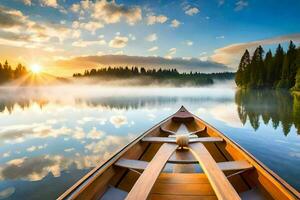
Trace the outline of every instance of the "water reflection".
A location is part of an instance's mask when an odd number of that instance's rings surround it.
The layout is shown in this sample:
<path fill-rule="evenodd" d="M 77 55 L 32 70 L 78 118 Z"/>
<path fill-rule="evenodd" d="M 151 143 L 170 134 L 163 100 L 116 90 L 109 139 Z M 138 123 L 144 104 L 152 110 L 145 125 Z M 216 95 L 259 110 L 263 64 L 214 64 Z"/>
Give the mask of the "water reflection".
<path fill-rule="evenodd" d="M 240 120 L 244 124 L 249 120 L 252 127 L 256 130 L 259 128 L 261 120 L 259 119 L 261 118 L 264 124 L 272 123 L 274 129 L 277 129 L 280 123 L 282 124 L 282 130 L 285 135 L 288 135 L 293 124 L 296 128 L 299 135 L 300 133 L 300 96 L 290 94 L 288 91 L 278 91 L 270 90 L 260 91 L 238 90 L 235 95 L 235 101 L 238 106 L 238 112 Z"/>
<path fill-rule="evenodd" d="M 12 88 L 0 88 L 0 112 L 4 112 L 6 109 L 10 114 L 16 107 L 20 107 L 23 110 L 28 108 L 33 104 L 37 104 L 41 109 L 48 104 L 54 102 L 57 104 L 67 104 L 86 105 L 90 107 L 99 107 L 97 106 L 106 107 L 112 109 L 137 109 L 147 107 L 160 106 L 174 104 L 182 100 L 188 103 L 192 103 L 204 101 L 210 101 L 220 103 L 227 102 L 231 102 L 233 90 L 228 93 L 228 89 L 223 90 L 219 88 L 204 88 L 200 89 L 190 88 L 186 88 L 178 93 L 178 88 L 117 88 L 81 87 L 75 88 L 64 87 L 60 88 L 54 87 L 50 88 L 44 87 L 39 88 L 32 88 L 34 89 L 26 88 L 22 89 L 18 88 L 10 89 Z M 199 92 L 198 94 L 194 92 Z"/>
<path fill-rule="evenodd" d="M 299 170 L 294 167 L 300 164 L 300 151 L 299 138 L 294 137 L 299 130 L 300 104 L 300 98 L 286 92 L 274 91 L 255 92 L 243 91 L 236 91 L 232 88 L 168 88 L 164 89 L 154 88 L 105 89 L 101 88 L 64 88 L 6 89 L 0 89 L 0 199 L 21 199 L 25 196 L 29 199 L 54 199 L 91 169 L 100 163 L 105 161 L 115 152 L 141 133 L 177 110 L 181 105 L 185 105 L 191 111 L 229 135 L 256 156 L 296 187 L 300 189 L 300 184 L 298 180 Z M 282 162 L 282 158 L 290 159 L 284 166 L 277 163 Z M 269 152 L 266 157 L 258 157 L 262 152 Z M 281 133 L 276 135 L 275 131 Z"/>

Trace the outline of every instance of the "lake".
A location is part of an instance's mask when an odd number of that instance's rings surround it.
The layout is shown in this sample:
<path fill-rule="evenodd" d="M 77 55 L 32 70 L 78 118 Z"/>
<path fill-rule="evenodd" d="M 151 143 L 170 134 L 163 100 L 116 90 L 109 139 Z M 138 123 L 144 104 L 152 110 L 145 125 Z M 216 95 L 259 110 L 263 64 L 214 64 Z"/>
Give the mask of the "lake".
<path fill-rule="evenodd" d="M 190 111 L 214 126 L 242 146 L 299 191 L 300 191 L 300 98 L 283 91 L 237 91 L 233 83 L 228 82 L 217 84 L 211 87 L 203 88 L 141 88 L 137 87 L 125 88 L 103 88 L 96 86 L 69 86 L 25 88 L 0 88 L 0 199 L 52 199 L 56 198 L 94 167 L 110 158 L 115 152 L 140 134 L 179 109 L 182 104 Z"/>

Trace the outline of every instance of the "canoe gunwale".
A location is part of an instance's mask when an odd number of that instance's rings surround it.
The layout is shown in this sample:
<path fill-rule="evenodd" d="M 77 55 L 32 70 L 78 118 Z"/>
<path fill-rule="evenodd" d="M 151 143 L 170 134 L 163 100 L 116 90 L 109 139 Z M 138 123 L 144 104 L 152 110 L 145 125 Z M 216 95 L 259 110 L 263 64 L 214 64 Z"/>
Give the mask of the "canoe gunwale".
<path fill-rule="evenodd" d="M 67 190 L 57 198 L 57 200 L 70 199 L 74 199 L 81 193 L 81 189 L 88 186 L 92 184 L 93 180 L 100 176 L 120 158 L 132 147 L 136 144 L 141 141 L 141 139 L 147 135 L 152 131 L 158 128 L 163 124 L 172 119 L 173 115 L 171 115 L 161 121 L 138 136 L 132 141 L 128 143 L 128 144 L 121 148 L 106 161 L 102 163 L 95 167 L 80 179 L 73 185 Z"/>
<path fill-rule="evenodd" d="M 241 152 L 246 159 L 247 160 L 253 165 L 257 165 L 263 169 L 261 170 L 259 169 L 255 166 L 254 167 L 255 169 L 261 173 L 262 170 L 265 170 L 266 173 L 267 171 L 267 174 L 276 180 L 280 185 L 284 187 L 284 189 L 288 191 L 290 195 L 297 199 L 300 199 L 300 193 L 290 185 L 278 175 L 270 169 L 260 161 L 254 156 L 238 144 L 224 134 L 216 128 L 203 120 L 197 116 L 193 114 L 192 114 L 196 120 L 198 120 L 208 128 L 206 129 L 210 128 L 211 129 L 221 137 L 224 139 L 225 143 L 232 145 L 235 148 Z"/>

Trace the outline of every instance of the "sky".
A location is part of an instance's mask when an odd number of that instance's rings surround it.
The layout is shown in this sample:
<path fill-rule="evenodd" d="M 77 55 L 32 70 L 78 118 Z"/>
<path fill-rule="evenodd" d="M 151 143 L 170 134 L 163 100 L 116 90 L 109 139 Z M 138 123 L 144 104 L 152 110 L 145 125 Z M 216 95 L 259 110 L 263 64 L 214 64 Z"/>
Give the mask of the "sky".
<path fill-rule="evenodd" d="M 149 68 L 160 67 L 175 67 L 180 71 L 219 72 L 224 71 L 235 71 L 241 56 L 246 48 L 251 51 L 259 45 L 263 45 L 266 50 L 269 48 L 273 50 L 280 42 L 285 48 L 291 39 L 299 46 L 300 40 L 300 0 L 294 0 L 203 0 L 193 1 L 147 0 L 143 1 L 131 0 L 117 0 L 113 1 L 99 0 L 0 0 L 0 62 L 7 60 L 13 65 L 20 63 L 29 66 L 40 65 L 45 72 L 60 76 L 70 76 L 76 72 L 81 72 L 86 69 L 110 66 L 144 66 Z"/>

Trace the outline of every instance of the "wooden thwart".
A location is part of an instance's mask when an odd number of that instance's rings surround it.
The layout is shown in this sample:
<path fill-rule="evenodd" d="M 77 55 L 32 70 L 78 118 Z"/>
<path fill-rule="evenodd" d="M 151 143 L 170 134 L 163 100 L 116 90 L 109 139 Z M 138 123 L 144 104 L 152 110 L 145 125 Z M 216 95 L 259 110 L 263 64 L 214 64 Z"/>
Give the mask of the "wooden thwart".
<path fill-rule="evenodd" d="M 151 190 L 160 173 L 164 167 L 167 161 L 172 154 L 176 149 L 179 146 L 174 144 L 164 143 L 166 144 L 163 144 L 150 162 L 147 167 L 139 178 L 136 182 L 126 198 L 126 200 L 146 200 Z"/>
<path fill-rule="evenodd" d="M 145 137 L 141 140 L 144 142 L 159 143 L 176 143 L 176 138 L 170 137 Z M 191 138 L 189 139 L 189 143 L 206 142 L 222 142 L 223 140 L 222 138 L 218 137 L 200 137 L 198 138 Z"/>
<path fill-rule="evenodd" d="M 174 132 L 175 131 L 168 130 L 163 127 L 160 127 L 161 132 L 169 134 L 171 136 L 176 136 L 178 133 L 178 131 Z M 195 134 L 195 135 L 200 133 L 204 131 L 205 131 L 206 128 L 205 127 L 201 129 L 196 131 L 190 132 L 188 131 L 180 133 L 183 134 L 188 134 L 190 135 Z"/>
<path fill-rule="evenodd" d="M 219 200 L 239 200 L 241 199 L 238 194 L 228 180 L 224 174 L 220 169 L 217 164 L 208 151 L 202 143 L 192 143 L 194 144 L 190 144 L 190 149 L 195 157 L 198 161 L 210 182 L 210 183 L 214 190 Z"/>
<path fill-rule="evenodd" d="M 218 167 L 223 171 L 240 170 L 251 169 L 252 167 L 253 166 L 246 161 L 228 161 L 226 162 L 221 162 L 217 163 Z M 123 159 L 119 159 L 115 164 L 116 166 L 121 167 L 133 169 L 138 170 L 143 170 L 147 168 L 149 163 L 149 162 L 139 160 Z M 185 162 L 182 164 L 186 164 Z M 179 162 L 180 161 L 176 162 L 179 163 Z M 195 162 L 198 163 L 198 161 Z M 173 160 L 172 162 L 174 162 Z"/>

